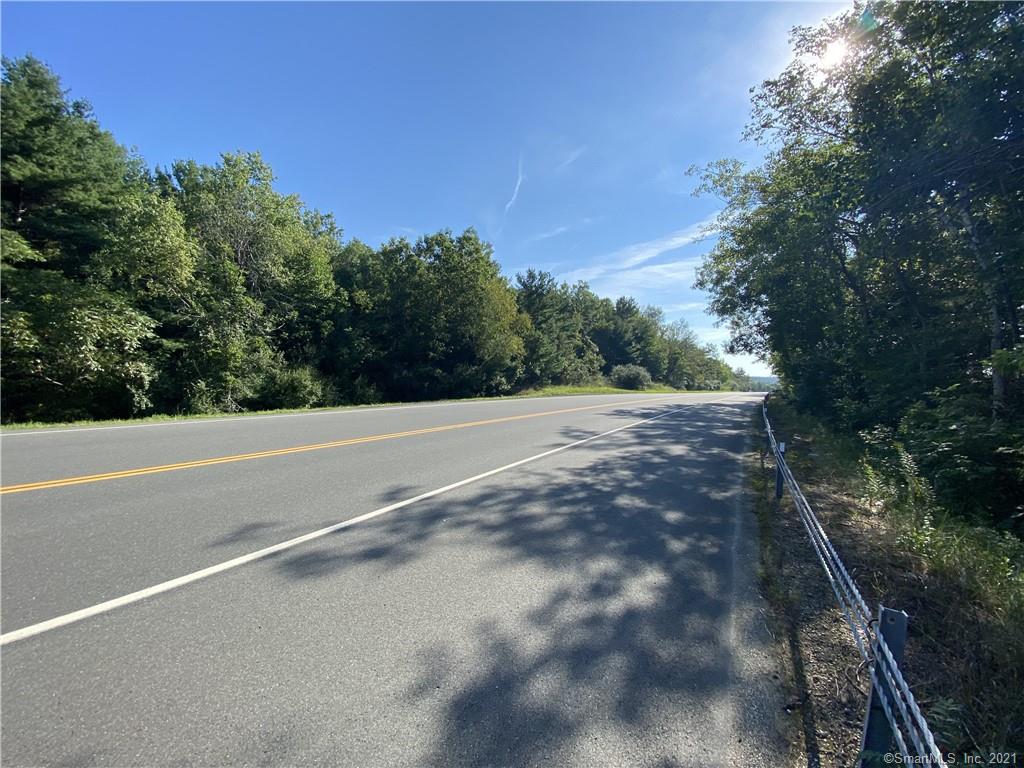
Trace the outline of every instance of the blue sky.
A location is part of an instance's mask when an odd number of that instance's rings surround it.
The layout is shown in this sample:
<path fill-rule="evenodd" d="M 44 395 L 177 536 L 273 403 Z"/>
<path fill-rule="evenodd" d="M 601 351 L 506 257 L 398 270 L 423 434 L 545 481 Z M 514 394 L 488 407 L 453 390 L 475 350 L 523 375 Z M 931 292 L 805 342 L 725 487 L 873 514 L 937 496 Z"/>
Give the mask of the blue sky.
<path fill-rule="evenodd" d="M 54 68 L 74 97 L 89 99 L 101 123 L 154 166 L 185 157 L 213 163 L 223 151 L 259 150 L 275 170 L 280 191 L 298 193 L 307 204 L 333 212 L 347 235 L 376 245 L 388 238 L 473 226 L 495 246 L 495 254 L 508 276 L 531 265 L 569 280 L 586 279 L 601 296 L 630 295 L 663 308 L 670 319 L 683 318 L 708 342 L 721 343 L 727 335 L 703 309 L 707 298 L 692 288 L 694 268 L 710 244 L 696 235 L 720 205 L 716 199 L 693 199 L 685 168 L 725 156 L 756 162 L 762 150 L 740 140 L 749 110 L 749 87 L 781 70 L 788 59 L 787 31 L 796 24 L 811 24 L 842 9 L 842 4 L 783 3 L 530 4 L 8 3 L 2 4 L 2 52 L 9 57 L 31 52 Z M 769 373 L 766 365 L 748 358 L 727 357 L 752 373 Z"/>

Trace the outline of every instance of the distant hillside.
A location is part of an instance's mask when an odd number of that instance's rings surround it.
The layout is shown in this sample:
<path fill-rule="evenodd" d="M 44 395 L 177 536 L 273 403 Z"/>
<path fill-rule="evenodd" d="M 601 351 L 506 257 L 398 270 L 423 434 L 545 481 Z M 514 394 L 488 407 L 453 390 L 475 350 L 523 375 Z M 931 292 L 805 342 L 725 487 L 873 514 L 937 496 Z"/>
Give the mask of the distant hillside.
<path fill-rule="evenodd" d="M 778 385 L 778 378 L 775 376 L 749 376 L 751 382 L 759 389 L 768 390 L 776 388 Z"/>

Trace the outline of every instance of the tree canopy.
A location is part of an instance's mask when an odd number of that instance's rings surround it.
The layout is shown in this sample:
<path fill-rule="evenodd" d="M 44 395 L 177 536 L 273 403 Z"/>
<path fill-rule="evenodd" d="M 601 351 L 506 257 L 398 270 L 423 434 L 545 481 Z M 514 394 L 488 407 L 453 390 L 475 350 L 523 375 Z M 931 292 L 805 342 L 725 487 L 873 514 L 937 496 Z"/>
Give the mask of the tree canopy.
<path fill-rule="evenodd" d="M 733 349 L 766 355 L 800 405 L 847 429 L 885 428 L 906 444 L 949 508 L 1018 528 L 1024 520 L 1024 345 L 1024 56 L 1024 6 L 1018 3 L 873 3 L 859 6 L 818 26 L 794 30 L 795 58 L 784 72 L 755 89 L 749 136 L 767 146 L 767 160 L 755 169 L 724 159 L 704 169 L 702 189 L 727 201 L 719 222 L 721 235 L 699 274 L 698 285 L 711 292 L 713 310 L 731 323 Z M 824 67 L 822 53 L 837 41 L 847 50 L 841 63 Z"/>

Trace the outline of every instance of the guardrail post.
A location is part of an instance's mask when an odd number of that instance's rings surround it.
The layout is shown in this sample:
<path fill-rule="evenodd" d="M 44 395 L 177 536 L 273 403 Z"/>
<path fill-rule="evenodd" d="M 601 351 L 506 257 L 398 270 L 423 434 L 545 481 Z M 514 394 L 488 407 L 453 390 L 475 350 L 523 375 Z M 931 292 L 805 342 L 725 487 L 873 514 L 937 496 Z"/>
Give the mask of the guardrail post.
<path fill-rule="evenodd" d="M 784 457 L 786 446 L 785 442 L 778 442 L 778 455 L 776 463 L 776 480 L 775 497 L 777 500 L 782 498 L 783 492 L 783 486 L 784 480 L 782 470 L 782 460 Z"/>
<path fill-rule="evenodd" d="M 880 696 L 887 695 L 885 691 L 877 691 L 872 677 L 870 697 L 863 730 L 861 756 L 858 765 L 864 768 L 878 764 L 879 757 L 891 751 L 893 746 L 893 737 L 892 728 L 883 709 Z M 902 662 L 906 640 L 908 618 L 906 612 L 893 610 L 879 605 L 877 631 L 883 638 L 897 665 Z M 881 686 L 887 687 L 884 677 L 879 674 L 878 678 Z"/>

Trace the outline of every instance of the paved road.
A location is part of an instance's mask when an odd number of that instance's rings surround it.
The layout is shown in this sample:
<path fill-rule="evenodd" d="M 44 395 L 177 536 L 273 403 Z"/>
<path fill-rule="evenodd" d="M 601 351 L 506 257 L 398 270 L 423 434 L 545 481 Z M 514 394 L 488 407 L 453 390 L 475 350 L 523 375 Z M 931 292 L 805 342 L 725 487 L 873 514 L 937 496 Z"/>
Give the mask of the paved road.
<path fill-rule="evenodd" d="M 12 433 L 2 437 L 2 756 L 4 765 L 686 766 L 777 765 L 781 749 L 776 720 L 782 706 L 756 588 L 755 521 L 742 504 L 742 455 L 756 396 L 730 395 L 597 396 L 473 402 L 108 428 Z M 252 560 L 250 554 L 314 532 L 313 536 Z"/>

